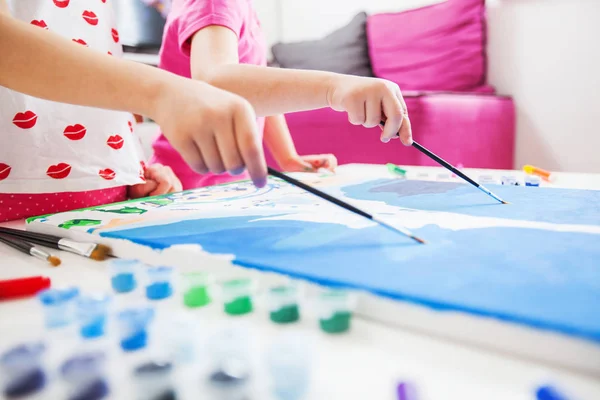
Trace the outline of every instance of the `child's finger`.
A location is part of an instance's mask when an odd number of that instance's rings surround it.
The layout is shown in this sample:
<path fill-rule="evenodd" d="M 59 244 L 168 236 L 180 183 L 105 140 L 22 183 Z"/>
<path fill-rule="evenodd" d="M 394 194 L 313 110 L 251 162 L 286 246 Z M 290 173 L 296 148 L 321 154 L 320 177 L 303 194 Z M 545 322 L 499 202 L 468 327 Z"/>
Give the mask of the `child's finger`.
<path fill-rule="evenodd" d="M 209 170 L 195 141 L 190 140 L 178 145 L 174 143 L 173 146 L 180 154 L 184 160 L 188 165 L 191 169 L 200 174 L 206 174 Z"/>
<path fill-rule="evenodd" d="M 412 135 L 412 129 L 411 125 L 410 118 L 406 115 L 403 122 L 399 132 L 400 139 L 402 143 L 406 146 L 411 146 L 413 142 Z"/>
<path fill-rule="evenodd" d="M 267 168 L 262 145 L 259 140 L 258 129 L 254 112 L 249 104 L 241 108 L 235 114 L 234 124 L 236 140 L 241 156 L 248 171 L 254 183 L 258 187 L 264 187 L 267 182 Z"/>
<path fill-rule="evenodd" d="M 371 98 L 366 103 L 366 117 L 365 122 L 363 126 L 370 128 L 375 127 L 379 125 L 381 120 L 382 106 L 380 98 Z"/>
<path fill-rule="evenodd" d="M 366 106 L 365 101 L 355 101 L 353 100 L 347 105 L 346 110 L 348 114 L 348 118 L 349 122 L 353 125 L 364 125 L 366 118 Z"/>
<path fill-rule="evenodd" d="M 225 167 L 223 164 L 219 150 L 217 146 L 216 139 L 214 136 L 211 135 L 204 138 L 199 145 L 202 156 L 207 166 L 211 173 L 218 174 L 225 172 Z"/>
<path fill-rule="evenodd" d="M 217 132 L 216 139 L 217 145 L 226 171 L 234 174 L 244 169 L 244 163 L 242 159 L 234 133 L 232 125 L 229 130 Z"/>
<path fill-rule="evenodd" d="M 381 136 L 381 141 L 386 143 L 399 133 L 403 120 L 403 113 L 402 106 L 398 99 L 394 97 L 395 98 L 387 98 L 383 100 L 383 110 L 385 114 L 385 124 Z"/>

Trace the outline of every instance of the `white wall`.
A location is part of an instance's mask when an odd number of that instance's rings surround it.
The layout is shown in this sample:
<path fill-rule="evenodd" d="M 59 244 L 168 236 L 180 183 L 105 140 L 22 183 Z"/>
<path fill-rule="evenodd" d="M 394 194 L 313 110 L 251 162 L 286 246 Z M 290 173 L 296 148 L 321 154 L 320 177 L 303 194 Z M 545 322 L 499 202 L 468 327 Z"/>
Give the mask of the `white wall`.
<path fill-rule="evenodd" d="M 517 106 L 516 168 L 529 163 L 557 171 L 600 172 L 600 0 L 488 0 L 489 34 L 489 81 L 503 94 L 513 95 Z M 353 15 L 362 10 L 370 13 L 401 10 L 439 2 L 434 0 L 254 0 L 270 43 L 319 38 L 347 22 Z"/>

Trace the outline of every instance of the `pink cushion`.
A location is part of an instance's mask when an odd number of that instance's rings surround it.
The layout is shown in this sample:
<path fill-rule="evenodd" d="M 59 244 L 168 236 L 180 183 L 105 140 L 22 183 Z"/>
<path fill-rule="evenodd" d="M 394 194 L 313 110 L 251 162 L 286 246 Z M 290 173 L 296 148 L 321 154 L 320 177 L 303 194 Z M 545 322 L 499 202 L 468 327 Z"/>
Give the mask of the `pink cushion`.
<path fill-rule="evenodd" d="M 404 90 L 472 91 L 485 84 L 486 80 L 485 27 L 485 0 L 448 0 L 442 3 L 398 13 L 377 14 L 369 17 L 367 23 L 367 33 L 372 67 L 376 76 L 394 81 Z"/>

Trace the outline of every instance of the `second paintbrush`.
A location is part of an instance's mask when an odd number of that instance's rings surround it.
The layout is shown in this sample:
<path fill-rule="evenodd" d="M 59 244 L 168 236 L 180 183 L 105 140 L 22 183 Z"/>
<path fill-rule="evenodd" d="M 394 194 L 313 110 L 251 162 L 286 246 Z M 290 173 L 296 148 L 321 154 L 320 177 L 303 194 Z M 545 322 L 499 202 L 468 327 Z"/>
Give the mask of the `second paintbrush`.
<path fill-rule="evenodd" d="M 319 197 L 354 213 L 371 220 L 395 232 L 400 233 L 422 244 L 426 243 L 424 240 L 414 235 L 406 228 L 391 225 L 366 212 L 355 207 L 335 197 L 321 191 L 296 179 L 290 177 L 270 167 L 268 169 L 268 173 L 273 176 L 283 180 L 293 185 L 301 188 Z"/>

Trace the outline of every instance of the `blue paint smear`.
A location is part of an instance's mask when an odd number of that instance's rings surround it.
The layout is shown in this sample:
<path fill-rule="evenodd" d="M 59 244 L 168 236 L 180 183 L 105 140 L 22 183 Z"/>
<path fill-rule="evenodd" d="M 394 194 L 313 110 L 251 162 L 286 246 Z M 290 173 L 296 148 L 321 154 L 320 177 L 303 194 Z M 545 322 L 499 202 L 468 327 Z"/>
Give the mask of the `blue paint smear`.
<path fill-rule="evenodd" d="M 365 289 L 383 296 L 428 306 L 440 310 L 460 311 L 515 322 L 600 342 L 600 235 L 517 228 L 488 228 L 454 231 L 431 225 L 415 230 L 416 234 L 427 239 L 428 245 L 419 245 L 377 226 L 355 230 L 336 224 L 286 220 L 257 220 L 251 216 L 180 221 L 158 227 L 145 227 L 101 233 L 105 237 L 126 239 L 158 249 L 163 249 L 176 244 L 198 243 L 208 252 L 236 254 L 236 264 L 261 270 L 277 272 L 323 284 Z M 486 196 L 468 193 L 472 189 L 454 187 L 445 193 L 404 196 L 384 193 L 385 202 L 407 206 L 407 202 L 420 209 L 441 209 L 457 212 L 460 208 L 467 214 L 529 219 L 544 218 L 547 222 L 583 223 L 598 220 L 598 215 L 578 216 L 576 210 L 561 214 L 542 199 L 561 197 L 556 203 L 559 210 L 586 203 L 585 197 L 570 193 L 554 194 L 535 188 L 508 188 L 497 193 L 517 202 L 518 206 L 493 206 L 486 202 Z M 374 193 L 359 185 L 345 189 L 351 195 L 364 199 Z M 476 207 L 467 208 L 468 200 L 477 197 Z M 430 200 L 429 196 L 443 196 L 445 204 L 440 208 L 440 198 Z M 373 199 L 382 200 L 382 193 L 375 192 Z M 542 203 L 526 204 L 536 199 Z M 536 210 L 537 206 L 547 211 Z"/>
<path fill-rule="evenodd" d="M 408 180 L 386 180 L 382 179 L 339 188 L 347 197 L 356 199 L 381 201 L 391 205 L 427 211 L 449 212 L 474 216 L 489 217 L 566 224 L 600 225 L 600 191 L 579 190 L 535 187 L 491 185 L 486 187 L 506 201 L 512 203 L 507 205 L 500 204 L 473 186 L 455 182 L 432 182 Z"/>

